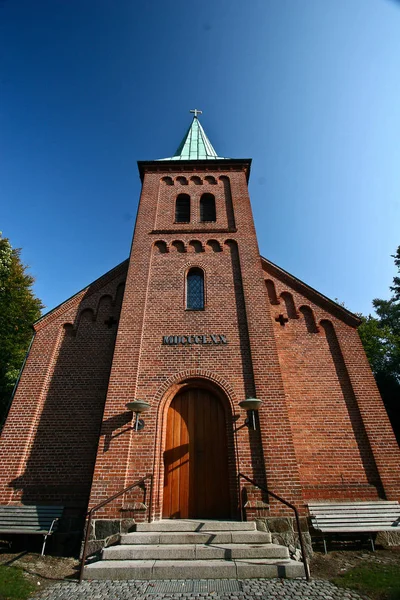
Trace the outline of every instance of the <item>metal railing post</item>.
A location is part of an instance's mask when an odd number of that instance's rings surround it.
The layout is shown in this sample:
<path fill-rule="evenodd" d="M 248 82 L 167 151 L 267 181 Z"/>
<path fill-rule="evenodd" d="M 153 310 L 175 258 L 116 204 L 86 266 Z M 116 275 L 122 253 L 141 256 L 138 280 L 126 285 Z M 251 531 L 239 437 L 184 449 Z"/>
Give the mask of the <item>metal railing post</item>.
<path fill-rule="evenodd" d="M 240 478 L 240 473 L 238 473 L 238 486 L 239 500 L 239 504 L 240 518 L 243 523 L 244 520 L 244 515 L 242 497 L 241 493 Z"/>
<path fill-rule="evenodd" d="M 267 488 L 258 484 L 243 474 L 239 472 L 238 475 L 238 479 L 239 483 L 241 478 L 245 479 L 247 482 L 268 494 L 294 511 L 296 523 L 298 531 L 299 539 L 304 567 L 305 575 L 307 581 L 310 581 L 310 573 L 309 569 L 303 535 L 302 534 L 300 520 L 297 508 L 289 502 L 285 500 Z M 240 492 L 240 484 L 239 486 L 239 494 Z"/>
<path fill-rule="evenodd" d="M 87 525 L 83 550 L 80 568 L 79 579 L 79 583 L 82 583 L 84 568 L 87 556 L 87 548 L 89 540 L 90 531 L 90 527 L 93 515 L 96 511 L 135 487 L 141 486 L 149 478 L 151 482 L 150 496 L 149 509 L 149 523 L 151 517 L 153 490 L 153 474 L 148 474 L 147 476 L 125 488 L 121 491 L 117 493 L 98 504 L 89 511 L 86 516 L 88 517 L 87 521 Z"/>
<path fill-rule="evenodd" d="M 153 496 L 153 482 L 154 478 L 153 474 L 150 474 L 150 494 L 149 505 L 148 518 L 148 522 L 151 523 L 152 514 Z"/>

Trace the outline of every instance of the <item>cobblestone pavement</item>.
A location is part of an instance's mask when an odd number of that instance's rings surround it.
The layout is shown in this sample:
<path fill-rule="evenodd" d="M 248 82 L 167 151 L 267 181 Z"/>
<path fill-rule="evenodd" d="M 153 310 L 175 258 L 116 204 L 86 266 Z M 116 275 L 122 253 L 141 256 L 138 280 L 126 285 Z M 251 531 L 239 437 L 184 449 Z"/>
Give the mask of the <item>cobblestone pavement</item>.
<path fill-rule="evenodd" d="M 126 600 L 134 598 L 146 600 L 159 600 L 167 598 L 195 598 L 199 599 L 208 596 L 217 600 L 247 600 L 256 598 L 274 600 L 359 600 L 363 597 L 352 591 L 338 588 L 327 580 L 313 580 L 309 582 L 298 579 L 282 579 L 254 580 L 239 581 L 233 580 L 159 581 L 85 581 L 80 585 L 76 582 L 64 582 L 54 585 L 39 596 L 40 600 Z"/>

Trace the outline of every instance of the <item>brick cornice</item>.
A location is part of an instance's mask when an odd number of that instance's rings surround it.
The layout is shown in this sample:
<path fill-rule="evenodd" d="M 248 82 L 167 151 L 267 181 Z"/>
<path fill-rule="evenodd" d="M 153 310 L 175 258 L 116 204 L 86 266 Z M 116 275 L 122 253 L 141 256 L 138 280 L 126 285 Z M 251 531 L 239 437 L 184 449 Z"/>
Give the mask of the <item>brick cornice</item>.
<path fill-rule="evenodd" d="M 325 310 L 352 327 L 357 328 L 361 323 L 361 319 L 356 315 L 319 292 L 310 286 L 270 261 L 261 256 L 263 270 L 267 273 L 269 273 L 288 285 Z"/>
<path fill-rule="evenodd" d="M 33 324 L 34 331 L 38 331 L 69 309 L 82 301 L 83 298 L 88 298 L 120 275 L 127 271 L 129 261 L 127 259 L 92 282 L 65 301 L 44 315 Z"/>
<path fill-rule="evenodd" d="M 172 160 L 164 161 L 160 160 L 152 161 L 138 161 L 138 167 L 142 183 L 144 178 L 144 174 L 147 172 L 167 173 L 186 172 L 194 173 L 207 171 L 213 173 L 233 171 L 245 171 L 247 181 L 249 180 L 251 164 L 251 159 L 216 159 L 214 160 Z"/>

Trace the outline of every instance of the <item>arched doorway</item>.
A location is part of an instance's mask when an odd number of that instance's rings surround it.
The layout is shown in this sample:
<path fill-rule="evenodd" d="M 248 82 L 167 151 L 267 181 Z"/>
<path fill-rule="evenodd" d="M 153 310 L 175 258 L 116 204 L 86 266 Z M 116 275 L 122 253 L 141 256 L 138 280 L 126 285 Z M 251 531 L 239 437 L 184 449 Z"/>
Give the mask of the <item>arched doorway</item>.
<path fill-rule="evenodd" d="M 229 518 L 230 512 L 228 457 L 225 410 L 221 400 L 208 389 L 189 387 L 178 393 L 172 401 L 168 409 L 166 437 L 164 456 L 164 475 L 163 518 L 207 518 L 212 519 Z"/>

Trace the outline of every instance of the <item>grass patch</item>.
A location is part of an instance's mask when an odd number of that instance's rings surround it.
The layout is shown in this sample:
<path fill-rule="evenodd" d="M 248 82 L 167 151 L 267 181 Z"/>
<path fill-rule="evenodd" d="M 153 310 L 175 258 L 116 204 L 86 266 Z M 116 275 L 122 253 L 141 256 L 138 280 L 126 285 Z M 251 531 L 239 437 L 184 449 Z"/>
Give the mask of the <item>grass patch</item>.
<path fill-rule="evenodd" d="M 374 600 L 400 600 L 400 570 L 398 565 L 378 564 L 364 564 L 356 567 L 337 577 L 332 580 L 337 586 L 352 589 L 363 594 L 366 594 Z"/>
<path fill-rule="evenodd" d="M 29 581 L 24 573 L 21 569 L 14 567 L 0 566 L 0 600 L 26 600 L 36 589 L 35 585 L 30 581 Z"/>

